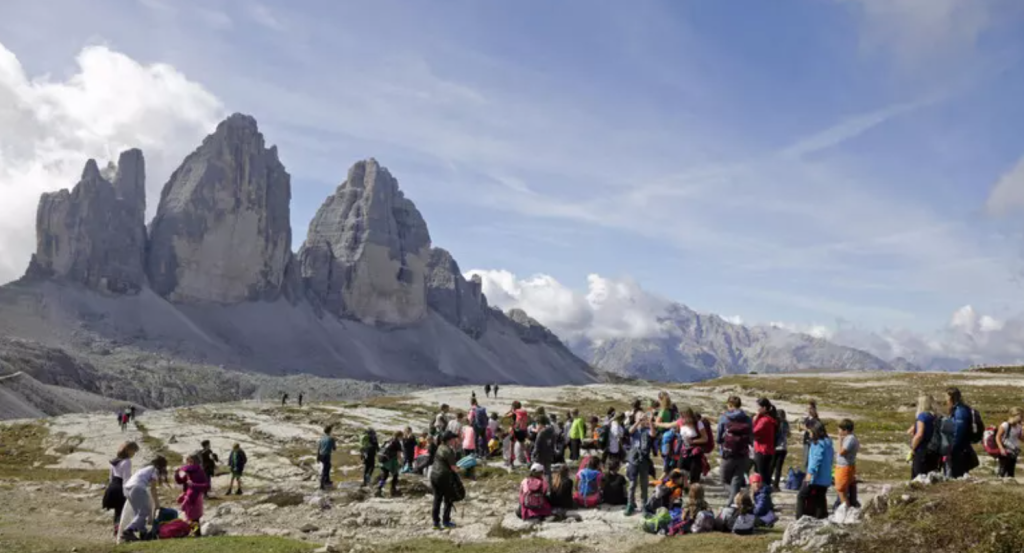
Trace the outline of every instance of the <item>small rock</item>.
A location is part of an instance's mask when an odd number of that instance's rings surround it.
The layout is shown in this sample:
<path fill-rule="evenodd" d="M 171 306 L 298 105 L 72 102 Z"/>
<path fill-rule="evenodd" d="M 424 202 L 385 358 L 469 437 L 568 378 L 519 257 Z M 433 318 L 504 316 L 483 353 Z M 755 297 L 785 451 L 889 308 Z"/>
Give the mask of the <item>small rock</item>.
<path fill-rule="evenodd" d="M 311 523 L 306 523 L 299 528 L 300 531 L 304 533 L 310 533 L 318 531 L 319 527 Z"/>
<path fill-rule="evenodd" d="M 213 522 L 207 522 L 201 525 L 201 531 L 204 536 L 208 537 L 224 535 L 226 533 L 224 529 L 219 525 Z"/>

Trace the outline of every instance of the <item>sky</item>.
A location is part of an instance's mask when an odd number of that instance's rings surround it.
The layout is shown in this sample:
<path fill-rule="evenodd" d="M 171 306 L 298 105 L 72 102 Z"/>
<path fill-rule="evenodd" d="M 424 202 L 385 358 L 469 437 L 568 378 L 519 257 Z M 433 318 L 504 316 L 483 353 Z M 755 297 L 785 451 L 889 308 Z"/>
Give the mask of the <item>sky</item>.
<path fill-rule="evenodd" d="M 0 4 L 0 281 L 19 277 L 34 247 L 34 213 L 39 193 L 73 186 L 86 158 L 115 159 L 119 150 L 138 146 L 146 155 L 150 214 L 171 171 L 223 117 L 235 111 L 253 115 L 292 176 L 292 225 L 298 250 L 311 217 L 356 160 L 373 156 L 390 169 L 427 219 L 434 245 L 449 248 L 464 270 L 478 272 L 501 307 L 523 307 L 547 324 L 571 320 L 585 336 L 645 335 L 662 304 L 673 301 L 749 324 L 775 324 L 856 344 L 882 341 L 886 355 L 920 347 L 985 360 L 1020 355 L 1024 262 L 1024 3 L 1014 0 L 811 0 L 707 2 L 698 0 L 477 2 L 162 0 L 7 0 Z"/>

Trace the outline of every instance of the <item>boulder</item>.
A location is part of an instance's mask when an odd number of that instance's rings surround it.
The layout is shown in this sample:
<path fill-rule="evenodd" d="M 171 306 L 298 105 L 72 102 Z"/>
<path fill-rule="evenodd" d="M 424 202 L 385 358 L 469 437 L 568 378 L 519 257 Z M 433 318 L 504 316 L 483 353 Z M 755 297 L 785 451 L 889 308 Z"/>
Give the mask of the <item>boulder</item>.
<path fill-rule="evenodd" d="M 227 534 L 226 532 L 222 527 L 217 524 L 213 522 L 207 522 L 201 525 L 201 532 L 203 536 L 208 537 L 218 536 Z"/>
<path fill-rule="evenodd" d="M 98 291 L 122 294 L 136 294 L 145 283 L 144 259 L 146 247 L 144 170 L 144 161 L 141 151 L 133 149 L 121 153 L 117 166 L 110 164 L 102 173 L 93 159 L 88 160 L 79 181 L 70 192 L 66 190 L 43 194 L 38 205 L 36 227 L 37 247 L 26 273 L 27 279 L 54 277 L 76 282 Z"/>
<path fill-rule="evenodd" d="M 830 547 L 844 540 L 847 532 L 840 527 L 827 520 L 821 520 L 810 517 L 804 517 L 792 523 L 786 528 L 782 540 L 773 543 L 769 549 L 769 553 L 776 553 L 800 551 L 808 553 L 818 553 L 829 550 Z"/>
<path fill-rule="evenodd" d="M 331 313 L 373 325 L 406 325 L 422 320 L 427 314 L 425 275 L 431 239 L 425 222 L 413 203 L 399 190 L 397 180 L 373 159 L 358 162 L 350 168 L 347 178 L 323 204 L 310 224 L 307 239 L 299 253 L 299 264 L 303 279 L 311 295 Z"/>
<path fill-rule="evenodd" d="M 274 300 L 282 295 L 286 282 L 286 270 L 291 260 L 290 177 L 279 160 L 276 147 L 266 148 L 254 118 L 235 113 L 220 124 L 172 175 L 162 192 L 156 216 L 151 225 L 147 270 L 150 283 L 155 292 L 174 302 L 233 304 L 251 300 Z"/>
<path fill-rule="evenodd" d="M 430 307 L 451 323 L 473 338 L 479 338 L 486 329 L 488 310 L 487 300 L 482 293 L 482 281 L 480 275 L 474 275 L 468 282 L 463 276 L 457 263 L 448 251 L 441 248 L 430 248 L 427 265 L 426 282 L 427 303 Z"/>

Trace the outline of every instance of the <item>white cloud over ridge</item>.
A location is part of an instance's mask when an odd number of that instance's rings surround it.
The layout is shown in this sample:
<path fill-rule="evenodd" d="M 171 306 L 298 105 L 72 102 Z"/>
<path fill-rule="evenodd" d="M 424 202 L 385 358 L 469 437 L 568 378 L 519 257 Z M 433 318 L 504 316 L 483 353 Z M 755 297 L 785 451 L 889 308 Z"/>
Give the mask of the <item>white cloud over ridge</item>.
<path fill-rule="evenodd" d="M 146 162 L 146 182 L 149 214 L 154 213 L 160 189 L 179 162 L 213 127 L 224 112 L 220 101 L 203 87 L 189 80 L 174 68 L 164 64 L 145 65 L 104 46 L 87 46 L 76 56 L 77 72 L 63 79 L 28 76 L 15 54 L 0 44 L 0 284 L 21 276 L 35 247 L 34 226 L 36 207 L 41 193 L 74 186 L 88 157 L 95 158 L 101 166 L 116 159 L 121 151 L 135 147 L 142 149 Z"/>

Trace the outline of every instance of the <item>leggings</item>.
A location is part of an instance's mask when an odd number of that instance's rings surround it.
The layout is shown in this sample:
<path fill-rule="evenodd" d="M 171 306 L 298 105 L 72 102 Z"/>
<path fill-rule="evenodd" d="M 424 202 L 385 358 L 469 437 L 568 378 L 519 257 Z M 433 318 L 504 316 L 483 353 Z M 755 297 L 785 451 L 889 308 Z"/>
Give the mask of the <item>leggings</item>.
<path fill-rule="evenodd" d="M 370 484 L 372 477 L 374 471 L 376 466 L 376 457 L 367 455 L 364 459 L 363 483 L 364 487 Z"/>
<path fill-rule="evenodd" d="M 819 519 L 824 519 L 828 517 L 827 499 L 826 495 L 827 487 L 822 486 L 812 485 L 805 483 L 798 493 L 797 497 L 795 518 L 798 520 L 805 516 L 810 516 Z"/>
<path fill-rule="evenodd" d="M 1015 453 L 1007 456 L 1002 456 L 998 457 L 999 477 L 1004 477 L 1015 478 L 1015 468 L 1018 457 Z"/>
<path fill-rule="evenodd" d="M 912 462 L 912 479 L 922 474 L 928 474 L 939 470 L 940 458 L 938 453 L 928 452 L 925 448 L 915 452 Z"/>
<path fill-rule="evenodd" d="M 688 472 L 690 484 L 700 483 L 703 473 L 703 455 L 692 454 L 688 457 L 682 459 L 680 468 Z"/>
<path fill-rule="evenodd" d="M 787 450 L 777 450 L 773 458 L 772 466 L 773 478 L 773 485 L 775 488 L 779 488 L 782 473 L 784 466 L 784 462 L 787 456 Z"/>

